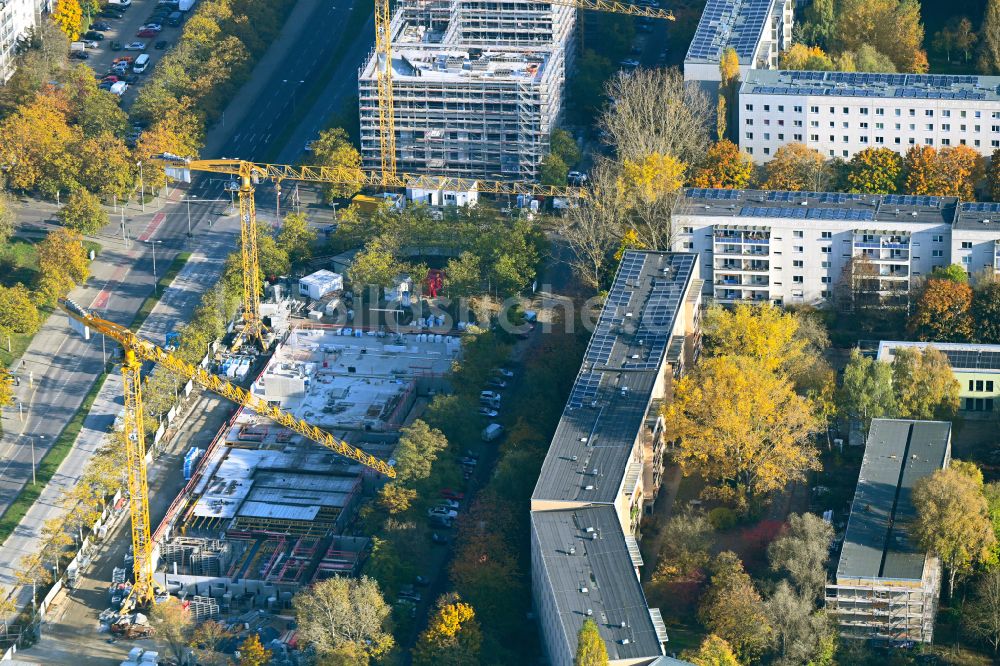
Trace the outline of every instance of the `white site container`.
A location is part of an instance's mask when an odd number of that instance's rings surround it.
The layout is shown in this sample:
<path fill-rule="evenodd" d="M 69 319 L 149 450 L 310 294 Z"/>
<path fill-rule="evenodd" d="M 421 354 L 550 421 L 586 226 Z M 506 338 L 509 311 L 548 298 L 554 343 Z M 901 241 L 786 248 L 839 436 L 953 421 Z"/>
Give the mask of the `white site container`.
<path fill-rule="evenodd" d="M 299 293 L 312 299 L 318 299 L 331 292 L 343 290 L 343 276 L 324 269 L 315 272 L 300 279 L 299 284 Z"/>

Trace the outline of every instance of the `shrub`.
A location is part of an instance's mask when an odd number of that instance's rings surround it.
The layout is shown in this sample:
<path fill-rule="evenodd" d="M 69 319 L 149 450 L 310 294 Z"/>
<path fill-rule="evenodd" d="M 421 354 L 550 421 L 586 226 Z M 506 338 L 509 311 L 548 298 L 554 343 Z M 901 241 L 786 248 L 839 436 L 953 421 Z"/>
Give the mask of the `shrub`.
<path fill-rule="evenodd" d="M 737 515 L 733 510 L 726 507 L 718 507 L 711 510 L 708 515 L 708 519 L 715 529 L 721 531 L 731 529 L 737 524 Z"/>

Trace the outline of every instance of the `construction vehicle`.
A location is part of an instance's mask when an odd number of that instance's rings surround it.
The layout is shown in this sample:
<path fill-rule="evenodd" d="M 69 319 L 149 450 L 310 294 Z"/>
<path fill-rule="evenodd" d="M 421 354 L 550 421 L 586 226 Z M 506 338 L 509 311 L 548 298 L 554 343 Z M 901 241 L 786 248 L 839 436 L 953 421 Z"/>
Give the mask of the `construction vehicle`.
<path fill-rule="evenodd" d="M 69 300 L 60 298 L 59 305 L 71 318 L 119 343 L 124 351 L 122 370 L 125 410 L 123 427 L 126 435 L 126 473 L 131 517 L 133 585 L 119 612 L 120 616 L 127 616 L 135 607 L 147 607 L 155 602 L 158 584 L 154 581 L 153 550 L 150 520 L 143 421 L 140 370 L 143 361 L 152 361 L 203 388 L 212 391 L 350 459 L 391 478 L 397 475 L 392 465 L 373 456 L 286 412 L 263 399 L 201 368 L 178 359 L 153 343 L 141 338 L 124 326 L 100 318 Z"/>

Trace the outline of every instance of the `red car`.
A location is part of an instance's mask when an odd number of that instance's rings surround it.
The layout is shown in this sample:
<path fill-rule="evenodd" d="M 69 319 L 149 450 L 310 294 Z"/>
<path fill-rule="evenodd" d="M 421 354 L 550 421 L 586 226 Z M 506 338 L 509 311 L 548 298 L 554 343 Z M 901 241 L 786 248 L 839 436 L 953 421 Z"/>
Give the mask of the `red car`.
<path fill-rule="evenodd" d="M 156 31 L 148 29 L 145 29 L 138 32 L 136 36 L 143 38 L 149 38 L 154 37 L 159 33 Z"/>
<path fill-rule="evenodd" d="M 449 488 L 445 488 L 440 490 L 440 496 L 445 499 L 460 501 L 464 499 L 464 493 L 453 490 Z"/>
<path fill-rule="evenodd" d="M 110 75 L 103 78 L 101 82 L 107 82 L 114 83 L 119 81 L 120 79 L 115 75 Z"/>

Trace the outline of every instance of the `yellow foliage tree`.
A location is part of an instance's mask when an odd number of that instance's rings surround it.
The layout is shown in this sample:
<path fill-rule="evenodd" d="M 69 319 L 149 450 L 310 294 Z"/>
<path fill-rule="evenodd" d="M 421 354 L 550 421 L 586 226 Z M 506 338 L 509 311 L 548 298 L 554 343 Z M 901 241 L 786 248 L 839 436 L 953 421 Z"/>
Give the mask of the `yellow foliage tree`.
<path fill-rule="evenodd" d="M 53 197 L 57 191 L 72 189 L 76 184 L 75 177 L 80 167 L 80 161 L 76 149 L 83 137 L 80 128 L 68 124 L 68 107 L 65 98 L 57 92 L 39 94 L 29 103 L 21 106 L 13 113 L 0 122 L 0 163 L 8 166 L 6 173 L 7 185 L 12 189 L 29 191 L 36 190 Z"/>
<path fill-rule="evenodd" d="M 72 41 L 76 41 L 80 35 L 80 30 L 83 14 L 82 8 L 78 0 L 58 0 L 52 14 L 52 19 L 67 37 Z"/>
<path fill-rule="evenodd" d="M 641 201 L 648 202 L 656 201 L 664 196 L 677 192 L 683 184 L 686 165 L 675 157 L 666 154 L 652 153 L 640 161 L 626 159 L 623 165 L 623 183 L 627 191 L 635 198 Z"/>
<path fill-rule="evenodd" d="M 82 242 L 82 236 L 77 232 L 64 228 L 59 228 L 49 233 L 38 246 L 39 276 L 39 288 L 44 302 L 50 303 L 67 294 L 74 284 L 83 284 L 89 275 L 89 268 L 87 254 Z"/>
<path fill-rule="evenodd" d="M 703 641 L 697 651 L 693 653 L 687 652 L 682 656 L 695 666 L 741 666 L 727 641 L 714 634 L 710 634 Z"/>
<path fill-rule="evenodd" d="M 957 196 L 967 200 L 974 198 L 974 185 L 984 174 L 984 161 L 975 150 L 967 146 L 944 147 L 939 151 L 929 146 L 915 146 L 908 151 L 904 160 L 905 180 L 905 189 L 909 194 L 936 196 Z"/>
<path fill-rule="evenodd" d="M 349 197 L 357 191 L 364 177 L 361 167 L 361 156 L 355 147 L 351 144 L 346 131 L 336 126 L 321 132 L 313 147 L 316 164 L 331 167 L 344 169 L 346 175 L 355 182 L 338 185 L 329 185 L 326 189 L 326 196 L 328 200 L 336 198 Z"/>
<path fill-rule="evenodd" d="M 730 309 L 715 305 L 709 308 L 704 316 L 703 325 L 708 353 L 715 356 L 745 356 L 760 362 L 765 369 L 772 372 L 785 368 L 793 368 L 801 363 L 806 346 L 806 341 L 798 337 L 799 322 L 793 314 L 784 311 L 770 303 L 756 304 L 740 303 Z"/>
<path fill-rule="evenodd" d="M 766 165 L 766 179 L 762 189 L 773 190 L 792 190 L 797 191 L 806 190 L 821 191 L 826 177 L 826 162 L 824 157 L 817 151 L 801 143 L 788 143 L 778 148 L 773 157 Z"/>
<path fill-rule="evenodd" d="M 834 39 L 841 50 L 856 51 L 867 45 L 884 54 L 892 60 L 899 72 L 910 73 L 922 73 L 927 71 L 928 64 L 926 54 L 923 50 L 924 28 L 921 22 L 919 0 L 840 0 L 837 10 L 837 27 Z"/>
<path fill-rule="evenodd" d="M 711 146 L 707 152 L 704 164 L 696 171 L 691 181 L 691 186 L 701 188 L 743 189 L 749 186 L 754 172 L 754 164 L 751 156 L 729 140 L 724 139 Z"/>
<path fill-rule="evenodd" d="M 735 48 L 729 47 L 722 52 L 719 65 L 721 78 L 720 86 L 724 87 L 728 86 L 737 80 L 740 74 L 739 65 L 739 58 Z"/>
<path fill-rule="evenodd" d="M 458 595 L 448 595 L 439 600 L 436 612 L 430 619 L 427 629 L 421 634 L 413 651 L 413 663 L 417 666 L 460 666 L 478 663 L 482 634 L 472 606 L 459 600 Z"/>
<path fill-rule="evenodd" d="M 791 382 L 773 372 L 761 361 L 748 357 L 724 356 L 704 359 L 694 372 L 677 382 L 673 403 L 665 410 L 666 422 L 671 424 L 671 436 L 680 437 L 682 444 L 676 455 L 684 475 L 697 474 L 709 483 L 706 495 L 736 501 L 741 508 L 749 497 L 758 497 L 783 488 L 790 482 L 805 480 L 807 471 L 819 469 L 818 455 L 809 437 L 820 428 L 810 401 L 795 394 Z"/>
<path fill-rule="evenodd" d="M 197 118 L 181 108 L 173 108 L 168 110 L 150 127 L 141 134 L 135 150 L 135 155 L 143 161 L 142 174 L 144 187 L 154 191 L 166 185 L 166 175 L 162 166 L 148 160 L 146 156 L 167 152 L 185 157 L 197 155 L 202 141 L 202 128 Z"/>
<path fill-rule="evenodd" d="M 827 71 L 834 69 L 834 65 L 830 57 L 819 46 L 808 46 L 802 43 L 796 43 L 780 54 L 780 68 L 788 70 L 804 70 Z"/>

